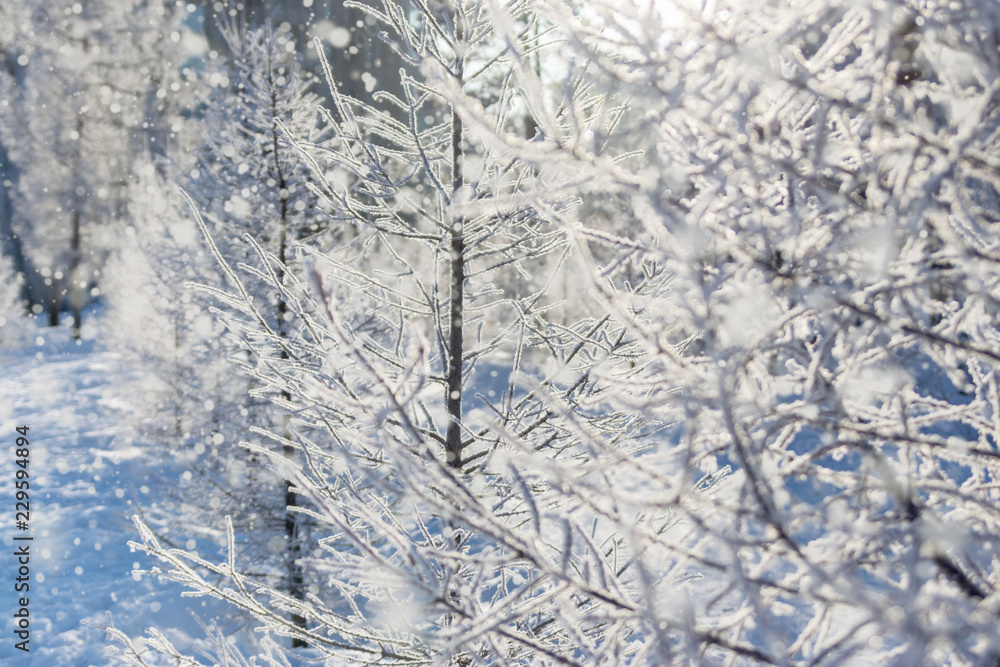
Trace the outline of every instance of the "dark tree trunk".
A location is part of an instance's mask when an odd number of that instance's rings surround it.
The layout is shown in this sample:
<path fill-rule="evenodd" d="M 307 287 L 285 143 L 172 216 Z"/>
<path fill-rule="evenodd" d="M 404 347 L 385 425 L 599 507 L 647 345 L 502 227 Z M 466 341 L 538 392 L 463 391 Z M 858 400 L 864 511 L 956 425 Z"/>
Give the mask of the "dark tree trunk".
<path fill-rule="evenodd" d="M 286 194 L 288 183 L 280 162 L 277 120 L 278 111 L 274 77 L 268 60 L 268 81 L 271 91 L 272 141 L 271 148 L 280 201 L 278 223 L 277 255 L 279 261 L 276 272 L 279 288 L 283 286 L 286 262 L 288 231 L 288 202 Z M 285 514 L 284 525 L 287 545 L 288 587 L 290 596 L 301 601 L 305 601 L 305 589 L 304 574 L 298 559 L 302 556 L 302 529 L 299 516 L 295 509 L 299 504 L 292 482 L 285 480 Z M 277 304 L 277 333 L 284 339 L 288 306 L 283 292 L 279 289 Z M 289 620 L 304 631 L 307 627 L 306 618 L 293 612 Z M 288 424 L 288 415 L 283 417 L 282 437 L 287 441 L 292 440 Z M 288 459 L 293 459 L 296 451 L 289 445 L 283 445 L 283 455 Z M 307 643 L 299 637 L 292 637 L 292 648 L 306 647 Z M 282 389 L 281 396 L 286 405 L 291 399 L 290 394 Z M 286 360 L 289 355 L 283 346 L 280 353 L 281 359 Z"/>
<path fill-rule="evenodd" d="M 59 314 L 59 292 L 54 282 L 48 296 L 47 312 L 48 318 L 48 326 L 53 327 L 57 327 L 60 321 Z"/>
<path fill-rule="evenodd" d="M 73 321 L 71 334 L 73 339 L 77 340 L 81 337 L 83 297 L 83 287 L 81 287 L 80 267 L 81 263 L 81 216 L 79 201 L 75 206 L 72 216 L 72 228 L 70 261 L 68 273 L 68 293 Z"/>
<path fill-rule="evenodd" d="M 446 405 L 449 420 L 445 442 L 447 463 L 454 468 L 461 468 L 463 447 L 461 430 L 462 414 L 462 387 L 464 343 L 463 321 L 464 297 L 464 284 L 466 276 L 465 253 L 464 218 L 457 216 L 452 223 L 450 234 L 450 312 L 448 346 L 447 398 Z M 457 110 L 452 109 L 452 197 L 458 196 L 463 184 L 462 161 L 462 121 Z M 463 61 L 460 55 L 456 61 L 456 76 L 461 86 L 463 77 Z M 456 41 L 462 42 L 461 17 L 455 16 Z"/>

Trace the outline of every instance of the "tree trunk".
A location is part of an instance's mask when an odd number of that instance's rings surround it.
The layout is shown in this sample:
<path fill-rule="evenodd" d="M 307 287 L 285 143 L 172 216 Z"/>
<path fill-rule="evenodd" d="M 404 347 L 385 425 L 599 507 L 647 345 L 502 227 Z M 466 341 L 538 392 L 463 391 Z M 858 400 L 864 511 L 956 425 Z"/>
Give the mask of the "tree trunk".
<path fill-rule="evenodd" d="M 60 321 L 59 314 L 59 295 L 57 286 L 54 281 L 49 290 L 47 307 L 48 323 L 48 327 L 57 327 Z"/>
<path fill-rule="evenodd" d="M 78 114 L 75 129 L 79 140 L 76 144 L 74 172 L 76 172 L 76 186 L 73 196 L 73 209 L 71 217 L 72 228 L 71 233 L 70 252 L 67 281 L 71 312 L 73 319 L 71 335 L 74 340 L 80 340 L 82 326 L 83 290 L 81 286 L 80 269 L 82 261 L 82 241 L 81 236 L 82 214 L 81 209 L 83 204 L 81 191 L 79 186 L 82 181 L 80 172 L 82 161 L 78 152 L 84 129 L 83 114 Z M 84 40 L 85 47 L 88 40 Z"/>
<path fill-rule="evenodd" d="M 77 202 L 72 213 L 72 229 L 70 262 L 68 272 L 68 293 L 73 321 L 71 335 L 74 340 L 78 340 L 81 336 L 83 297 L 80 274 L 81 256 L 81 214 L 79 208 L 79 202 Z"/>
<path fill-rule="evenodd" d="M 279 288 L 283 286 L 286 262 L 288 231 L 287 178 L 283 172 L 279 157 L 277 118 L 278 112 L 275 85 L 269 54 L 268 65 L 268 81 L 271 93 L 272 139 L 272 152 L 280 202 L 278 222 L 278 241 L 277 254 L 279 262 L 276 271 Z M 302 529 L 299 516 L 294 510 L 299 504 L 291 481 L 285 480 L 285 514 L 284 525 L 287 545 L 288 585 L 290 596 L 301 601 L 305 600 L 304 574 L 298 561 L 302 552 Z M 285 338 L 286 316 L 288 308 L 283 292 L 279 291 L 277 305 L 277 325 L 276 330 L 280 337 Z M 305 617 L 292 612 L 290 621 L 304 631 L 307 627 Z M 288 414 L 282 417 L 282 437 L 287 441 L 291 440 Z M 295 455 L 295 449 L 289 445 L 283 445 L 283 456 L 291 461 Z M 305 641 L 297 637 L 292 637 L 292 648 L 300 648 L 308 645 Z M 281 390 L 282 401 L 290 402 L 291 397 L 288 391 Z M 288 354 L 283 346 L 280 352 L 281 360 L 287 360 Z"/>
<path fill-rule="evenodd" d="M 464 219 L 460 214 L 453 220 L 450 232 L 450 312 L 448 346 L 447 398 L 446 405 L 449 419 L 445 442 L 447 464 L 459 470 L 462 465 L 462 453 L 463 449 L 461 428 L 462 416 L 462 386 L 464 343 L 463 321 L 464 297 L 464 284 L 466 275 L 465 254 Z M 452 108 L 452 199 L 458 197 L 463 184 L 462 161 L 462 121 L 457 110 Z M 456 58 L 455 70 L 459 85 L 463 84 L 463 56 L 459 54 Z M 456 11 L 455 22 L 456 42 L 460 44 L 463 39 L 460 14 Z"/>

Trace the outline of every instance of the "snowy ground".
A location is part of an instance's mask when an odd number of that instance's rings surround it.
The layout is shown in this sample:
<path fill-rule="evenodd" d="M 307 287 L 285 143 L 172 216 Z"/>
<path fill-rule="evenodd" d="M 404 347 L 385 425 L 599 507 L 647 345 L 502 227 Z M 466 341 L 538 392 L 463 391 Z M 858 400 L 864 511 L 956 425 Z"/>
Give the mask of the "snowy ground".
<path fill-rule="evenodd" d="M 114 354 L 95 349 L 92 343 L 72 344 L 68 328 L 40 329 L 33 344 L 22 350 L 0 351 L 0 533 L 4 547 L 0 602 L 3 618 L 0 640 L 0 665 L 51 667 L 115 664 L 105 650 L 105 632 L 96 626 L 106 625 L 110 613 L 116 626 L 135 638 L 149 625 L 179 629 L 166 633 L 179 647 L 187 647 L 189 634 L 201 634 L 187 609 L 201 607 L 201 600 L 180 597 L 180 587 L 132 575 L 133 568 L 150 566 L 141 554 L 131 552 L 126 542 L 136 537 L 130 518 L 134 511 L 134 499 L 145 505 L 156 491 L 145 484 L 156 472 L 140 451 L 116 436 L 113 385 Z M 30 544 L 30 653 L 16 649 L 15 615 L 19 607 L 15 585 L 19 563 L 14 551 L 21 545 Z M 18 530 L 15 516 L 16 430 L 20 425 L 29 427 L 30 519 L 28 531 Z M 13 539 L 31 535 L 31 542 Z"/>

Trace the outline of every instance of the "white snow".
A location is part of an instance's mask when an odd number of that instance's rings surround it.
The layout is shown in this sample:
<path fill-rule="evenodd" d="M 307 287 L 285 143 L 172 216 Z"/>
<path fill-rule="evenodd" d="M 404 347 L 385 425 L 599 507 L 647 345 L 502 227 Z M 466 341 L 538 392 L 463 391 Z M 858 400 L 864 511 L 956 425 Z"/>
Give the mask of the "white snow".
<path fill-rule="evenodd" d="M 149 506 L 156 491 L 146 482 L 159 472 L 143 455 L 143 450 L 117 437 L 111 372 L 116 358 L 112 352 L 95 349 L 92 343 L 72 344 L 68 327 L 38 330 L 36 344 L 19 350 L 0 352 L 0 476 L 0 507 L 5 515 L 0 523 L 4 550 L 0 600 L 4 625 L 0 637 L 0 665 L 35 667 L 106 665 L 110 663 L 104 629 L 110 613 L 115 625 L 133 637 L 143 634 L 147 626 L 157 624 L 178 647 L 190 645 L 190 637 L 202 635 L 188 608 L 205 612 L 200 599 L 181 599 L 181 587 L 132 574 L 133 569 L 152 565 L 140 554 L 131 552 L 126 541 L 137 536 L 130 518 L 135 512 L 134 500 Z M 14 585 L 18 565 L 13 537 L 30 535 L 30 653 L 15 649 L 14 618 L 17 600 Z M 15 528 L 15 427 L 29 426 L 30 530 L 20 531 Z"/>

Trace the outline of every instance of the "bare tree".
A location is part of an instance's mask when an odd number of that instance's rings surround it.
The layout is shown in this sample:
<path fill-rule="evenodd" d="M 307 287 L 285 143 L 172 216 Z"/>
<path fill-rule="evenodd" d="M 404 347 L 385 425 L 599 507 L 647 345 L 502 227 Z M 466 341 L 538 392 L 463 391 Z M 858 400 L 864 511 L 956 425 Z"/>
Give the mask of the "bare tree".
<path fill-rule="evenodd" d="M 307 191 L 308 171 L 282 136 L 287 130 L 309 134 L 315 123 L 317 98 L 308 91 L 312 81 L 301 73 L 288 33 L 266 26 L 252 31 L 233 20 L 223 25 L 233 63 L 215 74 L 229 82 L 209 94 L 209 112 L 196 121 L 205 144 L 173 161 L 161 161 L 160 170 L 172 176 L 177 185 L 168 185 L 150 164 L 136 189 L 135 243 L 124 247 L 115 268 L 130 282 L 114 291 L 112 319 L 117 323 L 119 343 L 135 361 L 128 370 L 130 393 L 138 391 L 148 399 L 133 402 L 138 439 L 153 439 L 160 450 L 191 461 L 191 474 L 180 485 L 169 481 L 166 496 L 172 500 L 150 511 L 149 519 L 163 540 L 174 537 L 177 514 L 205 521 L 205 537 L 222 529 L 222 514 L 241 511 L 240 529 L 247 537 L 246 554 L 253 560 L 256 576 L 282 587 L 299 600 L 305 596 L 305 576 L 298 562 L 305 538 L 292 485 L 270 473 L 259 459 L 235 444 L 251 435 L 251 426 L 282 432 L 290 397 L 283 391 L 267 399 L 268 388 L 240 369 L 249 366 L 242 342 L 223 336 L 225 320 L 246 307 L 216 297 L 230 287 L 227 275 L 206 247 L 197 244 L 201 234 L 190 217 L 189 203 L 201 210 L 213 237 L 213 251 L 232 265 L 255 262 L 257 250 L 273 254 L 279 264 L 273 277 L 283 286 L 286 267 L 295 266 L 291 246 L 307 238 L 316 246 L 330 245 L 331 231 L 320 227 L 315 195 Z M 264 280 L 250 279 L 242 285 L 258 300 L 254 307 L 280 336 L 289 335 L 288 305 L 283 290 L 269 288 Z M 159 335 L 136 337 L 135 328 L 150 329 L 161 326 Z"/>
<path fill-rule="evenodd" d="M 402 121 L 337 93 L 324 138 L 287 137 L 313 172 L 330 219 L 354 229 L 336 249 L 301 249 L 312 261 L 298 273 L 277 273 L 277 259 L 263 251 L 255 272 L 284 293 L 298 326 L 279 333 L 254 306 L 235 267 L 229 268 L 247 315 L 237 325 L 256 361 L 256 377 L 295 406 L 287 437 L 272 431 L 273 448 L 254 447 L 288 476 L 321 538 L 308 563 L 327 578 L 304 602 L 254 582 L 242 572 L 235 528 L 226 561 L 213 562 L 163 544 L 139 521 L 143 549 L 166 565 L 165 575 L 252 612 L 267 632 L 297 636 L 330 661 L 382 664 L 842 664 L 852 662 L 996 665 L 998 392 L 996 148 L 1000 10 L 990 2 L 762 3 L 658 3 L 470 2 L 399 5 L 386 0 L 369 7 L 424 79 L 403 78 Z M 567 267 L 591 304 L 590 316 L 569 324 L 548 315 L 550 287 Z M 476 76 L 499 68 L 502 92 L 486 102 L 474 93 Z M 530 141 L 507 120 L 523 103 L 538 131 Z M 596 200 L 624 207 L 610 226 L 587 216 Z M 533 65 L 540 48 L 545 79 Z"/>

